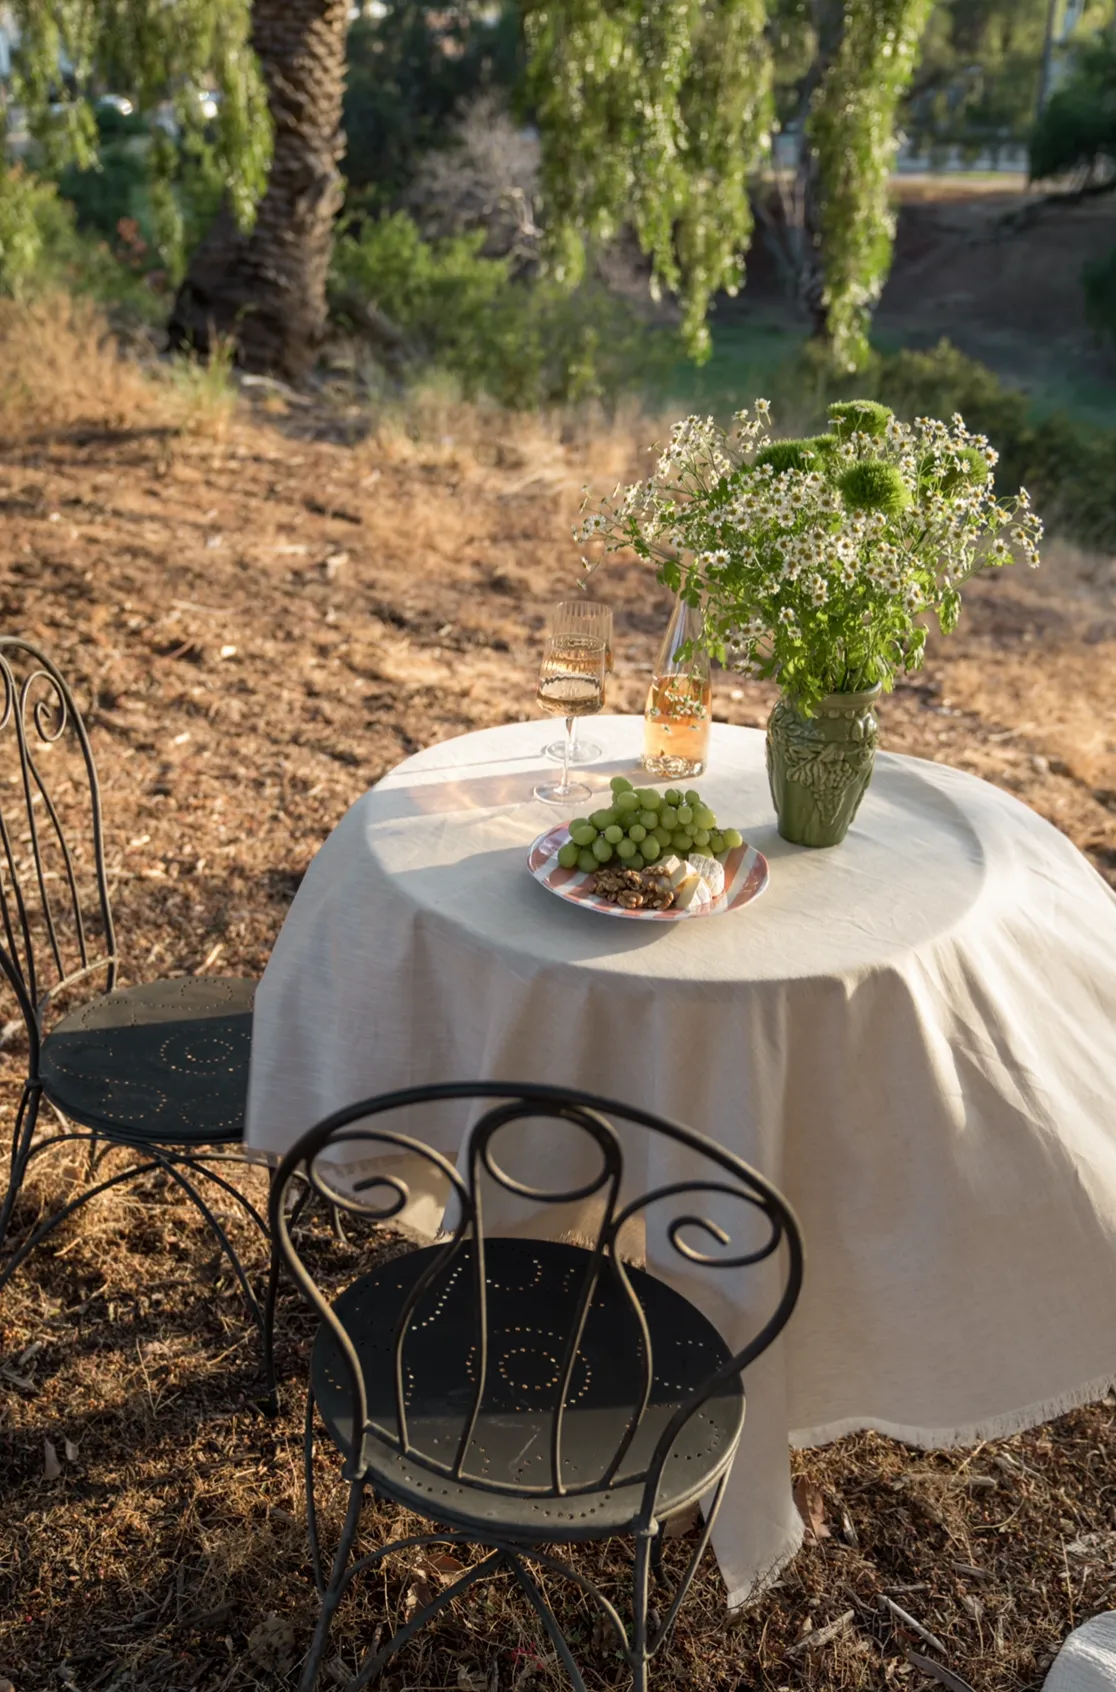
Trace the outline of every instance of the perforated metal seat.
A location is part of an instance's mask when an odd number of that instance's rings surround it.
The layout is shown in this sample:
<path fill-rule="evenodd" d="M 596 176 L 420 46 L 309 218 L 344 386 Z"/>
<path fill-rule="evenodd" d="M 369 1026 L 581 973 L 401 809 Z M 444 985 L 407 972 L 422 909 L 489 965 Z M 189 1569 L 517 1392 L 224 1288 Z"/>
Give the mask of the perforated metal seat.
<path fill-rule="evenodd" d="M 397 1445 L 366 1435 L 362 1466 L 377 1489 L 421 1514 L 484 1534 L 496 1523 L 506 1535 L 569 1542 L 630 1530 L 639 1515 L 645 1485 L 623 1476 L 643 1473 L 665 1427 L 687 1398 L 731 1360 L 731 1349 L 695 1306 L 656 1277 L 630 1267 L 628 1274 L 647 1323 L 654 1369 L 649 1403 L 613 1485 L 595 1485 L 632 1424 L 643 1386 L 643 1343 L 631 1305 L 617 1282 L 603 1278 L 586 1320 L 563 1426 L 562 1476 L 570 1492 L 554 1497 L 549 1485 L 553 1396 L 591 1254 L 574 1246 L 496 1237 L 485 1242 L 489 1358 L 486 1391 L 460 1479 L 440 1476 L 402 1456 Z M 430 1457 L 453 1464 L 462 1421 L 477 1380 L 473 1247 L 467 1245 L 453 1266 L 424 1292 L 411 1321 L 404 1352 L 406 1413 L 410 1443 Z M 393 1366 L 394 1337 L 406 1296 L 444 1252 L 432 1246 L 391 1262 L 354 1282 L 332 1307 L 357 1350 L 367 1387 L 369 1418 L 398 1443 Z M 735 1450 L 744 1419 L 744 1393 L 737 1375 L 686 1421 L 666 1461 L 658 1505 L 664 1517 L 709 1491 Z M 332 1438 L 348 1457 L 352 1446 L 351 1394 L 333 1331 L 321 1328 L 314 1347 L 311 1376 L 314 1397 Z M 470 1484 L 472 1478 L 517 1488 L 511 1495 Z M 530 1497 L 532 1484 L 548 1494 Z"/>
<path fill-rule="evenodd" d="M 67 1117 L 97 1131 L 139 1143 L 150 1140 L 168 1144 L 218 1144 L 242 1139 L 246 1102 L 255 980 L 187 977 L 116 990 L 96 998 L 64 1017 L 44 1039 L 39 1068 L 45 1092 Z"/>
<path fill-rule="evenodd" d="M 0 636 L 0 754 L 11 742 L 11 769 L 0 788 L 0 988 L 13 996 L 27 1036 L 27 1069 L 12 1131 L 9 1173 L 0 1205 L 0 1293 L 29 1256 L 83 1206 L 105 1192 L 157 1168 L 198 1211 L 234 1272 L 263 1343 L 270 1407 L 276 1403 L 273 1362 L 262 1310 L 222 1217 L 230 1204 L 265 1237 L 268 1228 L 255 1202 L 223 1172 L 242 1155 L 255 982 L 240 979 L 180 978 L 124 989 L 116 987 L 118 963 L 96 769 L 87 731 L 66 680 L 46 654 L 19 637 Z M 57 1146 L 87 1146 L 86 1183 L 11 1248 L 8 1232 L 30 1164 Z M 51 1103 L 61 1122 L 40 1133 L 43 1101 Z M 54 1022 L 76 996 L 84 1002 Z"/>
<path fill-rule="evenodd" d="M 299 1691 L 316 1692 L 334 1613 L 354 1579 L 420 1547 L 451 1546 L 458 1573 L 383 1640 L 379 1629 L 347 1692 L 362 1692 L 423 1625 L 479 1581 L 509 1572 L 538 1618 L 575 1692 L 587 1692 L 568 1640 L 532 1567 L 561 1577 L 591 1601 L 632 1673 L 633 1692 L 646 1692 L 650 1662 L 665 1645 L 713 1530 L 744 1422 L 744 1371 L 776 1338 L 794 1308 L 802 1278 L 802 1243 L 794 1216 L 770 1183 L 713 1141 L 648 1111 L 568 1088 L 490 1080 L 415 1087 L 354 1103 L 310 1129 L 282 1160 L 271 1189 L 269 1215 L 278 1255 L 320 1320 L 311 1358 L 304 1454 L 311 1561 L 323 1603 Z M 329 1302 L 291 1234 L 303 1197 L 292 1207 L 293 1183 L 375 1226 L 406 1211 L 414 1168 L 449 1192 L 446 1235 L 440 1243 L 383 1261 Z M 622 1238 L 653 1239 L 690 1274 L 754 1271 L 754 1286 L 729 1297 L 744 1331 L 733 1345 L 674 1287 L 624 1261 Z M 555 1555 L 554 1547 L 619 1535 L 633 1538 L 631 1624 L 588 1574 Z M 349 1503 L 328 1576 L 318 1532 L 314 1477 L 315 1417 L 344 1456 Z M 670 1516 L 701 1497 L 705 1520 L 672 1594 L 649 1606 L 651 1573 L 663 1576 L 663 1533 Z M 368 1486 L 431 1524 L 351 1560 Z M 455 1101 L 480 1108 L 455 1166 L 421 1136 L 423 1110 Z M 543 1238 L 491 1235 L 488 1218 L 511 1217 Z M 574 1225 L 593 1236 L 592 1247 L 555 1243 L 544 1236 Z M 661 1184 L 642 1190 L 637 1169 L 646 1162 L 660 1171 Z M 558 1207 L 580 1207 L 549 1228 L 544 1219 Z M 468 1544 L 487 1554 L 465 1564 L 455 1554 Z M 637 1168 L 625 1185 L 625 1144 Z M 538 1184 L 536 1162 L 560 1184 Z"/>

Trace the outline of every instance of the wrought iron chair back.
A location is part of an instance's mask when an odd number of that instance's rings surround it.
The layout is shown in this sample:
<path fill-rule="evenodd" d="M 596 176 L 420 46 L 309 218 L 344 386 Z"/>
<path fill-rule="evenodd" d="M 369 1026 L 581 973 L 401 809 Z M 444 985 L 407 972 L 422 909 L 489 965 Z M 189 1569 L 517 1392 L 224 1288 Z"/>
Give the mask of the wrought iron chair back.
<path fill-rule="evenodd" d="M 354 1436 L 348 1472 L 359 1473 L 364 1448 L 356 1430 L 435 1475 L 494 1493 L 560 1498 L 619 1485 L 643 1484 L 643 1517 L 652 1517 L 664 1466 L 682 1429 L 710 1398 L 734 1379 L 771 1343 L 790 1316 L 802 1281 L 802 1244 L 795 1217 L 777 1191 L 739 1159 L 694 1131 L 644 1111 L 585 1093 L 551 1087 L 485 1082 L 425 1086 L 362 1101 L 336 1113 L 303 1136 L 279 1166 L 271 1193 L 271 1232 L 286 1268 L 333 1337 L 347 1377 Z M 581 1266 L 560 1362 L 545 1409 L 548 1451 L 545 1477 L 531 1484 L 496 1480 L 469 1466 L 478 1422 L 495 1397 L 490 1361 L 484 1201 L 493 1187 L 537 1206 L 593 1204 L 599 1216 Z M 384 1397 L 381 1383 L 369 1382 L 350 1334 L 316 1283 L 290 1236 L 286 1195 L 289 1184 L 303 1178 L 327 1201 L 379 1224 L 398 1216 L 410 1198 L 408 1184 L 389 1167 L 340 1183 L 337 1165 L 404 1153 L 418 1158 L 447 1184 L 453 1221 L 441 1249 L 416 1280 L 399 1312 L 390 1346 L 394 1424 L 370 1414 L 370 1402 Z M 662 1200 L 676 1205 L 664 1235 L 685 1262 L 715 1270 L 759 1266 L 785 1247 L 787 1262 L 768 1314 L 745 1345 L 692 1389 L 638 1460 L 631 1457 L 650 1405 L 655 1368 L 649 1329 L 620 1247 L 623 1230 Z M 409 1343 L 424 1299 L 437 1300 L 464 1264 L 470 1277 L 474 1367 L 451 1459 L 415 1443 L 408 1416 Z M 574 1480 L 564 1459 L 564 1429 L 588 1320 L 608 1277 L 630 1316 L 630 1335 L 617 1338 L 639 1352 L 636 1385 L 622 1431 L 597 1472 Z M 497 1157 L 495 1141 L 516 1125 L 541 1120 L 585 1139 L 601 1160 L 595 1174 L 560 1190 L 541 1189 L 515 1178 Z M 468 1134 L 461 1172 L 427 1143 L 376 1121 L 391 1113 L 450 1099 L 489 1103 Z M 702 1159 L 706 1170 L 622 1200 L 624 1153 L 614 1120 L 681 1148 L 686 1161 Z M 714 1198 L 742 1203 L 748 1216 L 760 1219 L 764 1237 L 741 1250 L 720 1223 L 692 1206 Z M 576 1167 L 576 1143 L 565 1162 Z"/>
<path fill-rule="evenodd" d="M 0 637 L 0 754 L 6 741 L 14 750 L 14 768 L 0 768 L 0 968 L 15 996 L 28 1034 L 30 1079 L 37 1077 L 44 1018 L 52 1002 L 81 981 L 97 991 L 111 991 L 116 981 L 117 958 L 104 855 L 99 786 L 88 735 L 68 684 L 51 660 L 30 642 L 17 637 Z M 80 824 L 71 836 L 64 815 Z"/>

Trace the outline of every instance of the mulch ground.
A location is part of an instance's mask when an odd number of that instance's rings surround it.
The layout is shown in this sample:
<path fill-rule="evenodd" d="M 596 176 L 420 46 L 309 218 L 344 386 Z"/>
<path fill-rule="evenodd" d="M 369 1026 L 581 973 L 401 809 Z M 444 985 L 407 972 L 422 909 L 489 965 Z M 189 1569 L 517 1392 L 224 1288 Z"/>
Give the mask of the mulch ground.
<path fill-rule="evenodd" d="M 104 790 L 110 875 L 127 981 L 186 973 L 259 974 L 309 859 L 352 800 L 403 756 L 437 739 L 532 714 L 532 680 L 546 610 L 578 577 L 569 528 L 585 481 L 608 486 L 638 463 L 634 442 L 652 426 L 540 425 L 427 400 L 377 423 L 341 392 L 303 403 L 258 389 L 231 415 L 202 395 L 194 427 L 135 391 L 109 405 L 90 392 L 27 419 L 0 450 L 0 627 L 38 639 L 66 668 L 87 711 Z M 305 1538 L 300 1462 L 308 1322 L 290 1301 L 283 1316 L 283 1414 L 262 1418 L 257 1341 L 209 1239 L 174 1194 L 153 1178 L 88 1209 L 24 1267 L 0 1308 L 0 1670 L 19 1691 L 227 1692 L 294 1685 L 316 1611 Z M 1116 1397 L 1039 1429 L 973 1450 L 927 1455 L 866 1434 L 794 1458 L 814 1539 L 760 1603 L 726 1624 L 717 1574 L 707 1563 L 656 1678 L 662 1688 L 915 1688 L 932 1658 L 979 1692 L 1036 1686 L 1069 1629 L 1116 1600 Z M 962 631 L 883 706 L 887 746 L 959 765 L 1012 790 L 1066 832 L 1116 884 L 1116 623 L 1113 563 L 1053 545 L 1046 571 L 985 581 L 970 592 Z M 505 1583 L 466 1597 L 394 1661 L 384 1682 L 394 1692 L 560 1686 L 553 1655 Z M 613 564 L 596 588 L 617 608 L 615 709 L 639 710 L 665 607 L 639 568 Z M 331 1655 L 349 1671 L 378 1630 L 391 1629 L 445 1572 L 402 1557 L 345 1603 Z M 625 1682 L 579 1599 L 554 1591 L 593 1689 Z M 721 678 L 715 710 L 729 721 L 762 724 L 771 694 Z M 16 1041 L 0 1059 L 0 1131 L 9 1132 L 22 1057 Z M 22 1232 L 62 1187 L 58 1168 L 28 1187 L 15 1221 Z M 615 1593 L 623 1592 L 624 1546 L 577 1554 Z M 342 1282 L 357 1256 L 322 1233 L 314 1246 L 324 1273 Z M 319 1463 L 327 1539 L 344 1499 L 329 1452 Z M 368 1506 L 366 1541 L 400 1531 L 400 1512 Z M 248 1262 L 263 1269 L 263 1244 L 238 1231 Z M 941 1649 L 880 1602 L 882 1594 L 913 1617 Z M 683 1536 L 668 1548 L 675 1569 L 688 1550 Z"/>

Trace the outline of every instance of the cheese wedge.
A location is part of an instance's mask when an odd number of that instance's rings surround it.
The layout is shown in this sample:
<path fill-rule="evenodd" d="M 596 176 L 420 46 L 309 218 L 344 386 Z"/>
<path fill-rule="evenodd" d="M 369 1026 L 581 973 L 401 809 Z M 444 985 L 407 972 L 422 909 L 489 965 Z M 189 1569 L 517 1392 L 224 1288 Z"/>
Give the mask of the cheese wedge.
<path fill-rule="evenodd" d="M 708 901 L 710 895 L 708 885 L 700 875 L 691 872 L 675 890 L 673 904 L 674 908 L 687 909 L 693 904 Z"/>
<path fill-rule="evenodd" d="M 725 888 L 725 875 L 724 866 L 713 857 L 695 853 L 690 855 L 689 864 L 691 869 L 697 871 L 709 888 L 711 897 L 715 899 L 721 896 Z"/>
<path fill-rule="evenodd" d="M 688 863 L 679 858 L 676 854 L 669 854 L 653 864 L 656 872 L 667 877 L 672 887 L 677 888 L 691 872 Z"/>

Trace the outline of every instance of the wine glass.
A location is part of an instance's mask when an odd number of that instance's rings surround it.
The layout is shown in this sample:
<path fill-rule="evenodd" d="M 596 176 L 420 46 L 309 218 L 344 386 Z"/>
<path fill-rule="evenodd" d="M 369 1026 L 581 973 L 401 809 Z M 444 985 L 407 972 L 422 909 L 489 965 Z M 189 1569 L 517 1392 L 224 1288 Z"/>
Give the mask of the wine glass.
<path fill-rule="evenodd" d="M 592 789 L 585 784 L 570 781 L 570 754 L 576 718 L 600 711 L 603 705 L 606 667 L 606 645 L 600 637 L 577 633 L 555 632 L 553 628 L 547 633 L 537 689 L 537 702 L 543 713 L 565 717 L 565 732 L 560 782 L 540 783 L 534 790 L 535 797 L 546 802 L 565 806 L 586 801 L 592 797 Z"/>
<path fill-rule="evenodd" d="M 552 614 L 549 627 L 549 633 L 598 638 L 604 642 L 606 653 L 606 672 L 613 668 L 612 642 L 612 612 L 610 607 L 600 602 L 584 598 L 559 603 Z M 573 738 L 569 753 L 569 764 L 574 765 L 588 764 L 602 757 L 604 752 L 599 745 L 580 739 L 575 718 Z M 544 755 L 561 762 L 565 753 L 564 740 L 555 740 L 544 748 Z"/>

